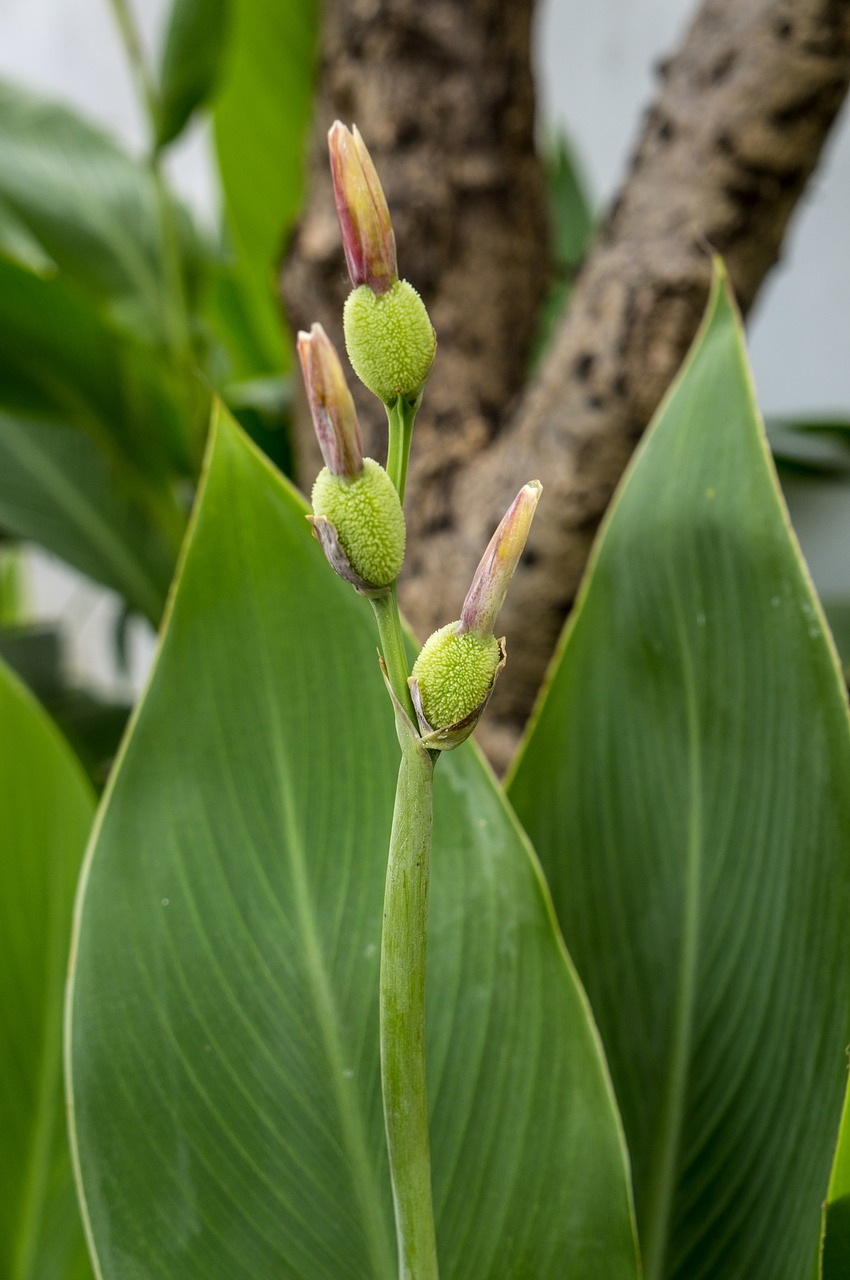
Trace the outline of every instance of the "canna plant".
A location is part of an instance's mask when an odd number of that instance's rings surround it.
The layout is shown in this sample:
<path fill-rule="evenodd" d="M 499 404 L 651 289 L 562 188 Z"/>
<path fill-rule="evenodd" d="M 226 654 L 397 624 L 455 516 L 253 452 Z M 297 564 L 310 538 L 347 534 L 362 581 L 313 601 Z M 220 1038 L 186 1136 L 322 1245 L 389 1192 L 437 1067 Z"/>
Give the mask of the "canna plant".
<path fill-rule="evenodd" d="M 493 627 L 541 492 L 536 481 L 523 486 L 486 551 L 458 616 L 416 651 L 399 618 L 395 585 L 405 552 L 403 508 L 408 451 L 436 344 L 421 298 L 399 278 L 387 205 L 361 138 L 337 125 L 330 135 L 335 191 L 353 292 L 345 311 L 346 340 L 354 370 L 388 407 L 388 468 L 364 457 L 342 363 L 317 325 L 297 346 L 326 467 L 314 485 L 312 511 L 217 404 L 196 500 L 151 675 L 98 811 L 78 890 L 67 1004 L 66 1065 L 74 1169 L 93 1270 L 103 1280 L 259 1280 L 264 1277 L 582 1280 L 839 1277 L 846 1256 L 847 1132 L 836 1152 L 850 1038 L 850 735 L 843 687 L 826 625 L 787 523 L 754 400 L 736 311 L 719 265 L 701 333 L 627 473 L 600 534 L 580 600 L 504 789 L 467 740 L 506 661 Z M 89 796 L 51 738 L 55 773 L 22 772 L 33 799 L 3 812 L 12 846 L 52 786 L 84 827 Z M 28 1277 L 47 1187 L 43 1164 L 9 1223 Z M 34 713 L 11 685 L 10 731 Z M 45 1275 L 73 1275 L 71 1251 Z"/>

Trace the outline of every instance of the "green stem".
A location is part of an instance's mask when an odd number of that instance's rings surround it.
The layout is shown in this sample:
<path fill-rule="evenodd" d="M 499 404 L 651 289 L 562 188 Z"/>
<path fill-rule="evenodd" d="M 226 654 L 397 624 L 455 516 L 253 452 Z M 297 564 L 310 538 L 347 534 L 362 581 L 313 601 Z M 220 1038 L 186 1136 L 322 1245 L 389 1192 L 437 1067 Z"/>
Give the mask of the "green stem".
<path fill-rule="evenodd" d="M 192 366 L 191 337 L 183 277 L 180 241 L 173 207 L 163 173 L 157 141 L 160 102 L 157 87 L 146 60 L 129 0 L 110 0 L 111 5 L 135 83 L 141 107 L 146 117 L 151 140 L 149 162 L 154 188 L 162 248 L 165 325 L 172 354 L 177 362 Z"/>
<path fill-rule="evenodd" d="M 128 0 L 110 0 L 110 2 L 142 105 L 154 133 L 158 110 L 158 97 L 153 79 L 148 68 L 135 22 Z"/>
<path fill-rule="evenodd" d="M 387 461 L 387 470 L 403 505 L 410 448 L 415 417 L 422 399 L 421 392 L 413 402 L 399 395 L 391 405 L 386 406 L 389 428 L 389 437 Z"/>
<path fill-rule="evenodd" d="M 387 595 L 378 597 L 371 600 L 378 628 L 381 650 L 387 670 L 387 676 L 394 695 L 411 720 L 415 724 L 416 718 L 407 681 L 409 674 L 397 603 L 397 588 L 395 582 Z"/>
<path fill-rule="evenodd" d="M 397 728 L 402 750 L 393 818 L 385 892 L 380 975 L 380 1031 L 383 1104 L 396 1224 L 400 1280 L 439 1280 L 432 1200 L 425 1061 L 425 970 L 432 817 L 433 758 L 422 746 L 411 725 L 397 712 Z"/>

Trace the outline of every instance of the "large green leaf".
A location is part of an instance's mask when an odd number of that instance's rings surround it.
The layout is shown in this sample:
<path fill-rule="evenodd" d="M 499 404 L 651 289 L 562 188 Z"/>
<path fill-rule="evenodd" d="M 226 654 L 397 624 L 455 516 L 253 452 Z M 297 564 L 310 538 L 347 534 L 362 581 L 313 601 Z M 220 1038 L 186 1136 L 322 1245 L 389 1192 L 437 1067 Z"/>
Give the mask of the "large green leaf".
<path fill-rule="evenodd" d="M 316 0 L 294 0 L 284 5 L 275 0 L 233 0 L 232 27 L 220 92 L 214 106 L 215 135 L 229 229 L 236 260 L 233 271 L 220 282 L 217 300 L 221 321 L 239 337 L 242 359 L 233 376 L 244 377 L 279 368 L 284 355 L 275 289 L 276 269 L 302 195 L 305 136 L 312 106 L 313 71 L 317 16 Z M 246 329 L 252 334 L 253 360 L 246 360 Z"/>
<path fill-rule="evenodd" d="M 9 1280 L 84 1280 L 90 1273 L 77 1209 L 67 1143 L 61 1080 L 62 1005 L 75 881 L 94 810 L 93 798 L 78 765 L 42 710 L 0 662 L 0 1009 L 0 1132 L 0 1274 Z"/>
<path fill-rule="evenodd" d="M 162 203 L 149 167 L 125 154 L 113 139 L 62 105 L 46 101 L 15 84 L 0 80 L 0 201 L 17 220 L 17 233 L 7 218 L 0 220 L 0 235 L 5 221 L 9 227 L 2 239 L 7 250 L 20 246 L 24 262 L 31 265 L 39 250 L 83 288 L 110 305 L 113 317 L 125 322 L 149 341 L 169 331 L 169 295 L 163 278 Z M 192 256 L 198 251 L 187 217 L 175 207 L 170 213 L 185 252 Z"/>
<path fill-rule="evenodd" d="M 581 598 L 509 790 L 547 871 L 565 937 L 586 985 L 607 1052 L 632 1158 L 646 1280 L 747 1277 L 797 1280 L 811 1269 L 841 1102 L 850 1027 L 850 736 L 844 696 L 822 615 L 788 528 L 752 393 L 739 321 L 725 287 L 716 283 L 700 337 L 636 458 L 600 536 Z"/>
<path fill-rule="evenodd" d="M 368 606 L 332 575 L 307 531 L 304 504 L 225 418 L 214 433 L 210 464 L 152 679 L 110 785 L 86 868 L 78 910 L 69 1038 L 77 1150 L 86 1209 L 104 1280 L 268 1280 L 270 1276 L 330 1280 L 396 1277 L 395 1249 L 379 1090 L 377 998 L 383 884 L 398 753 Z M 436 1210 L 444 1280 L 533 1277 L 537 1280 L 635 1279 L 636 1270 L 625 1155 L 605 1070 L 585 1004 L 553 925 L 549 901 L 533 857 L 497 786 L 470 746 L 438 765 L 428 988 L 428 1053 Z"/>
<path fill-rule="evenodd" d="M 100 582 L 120 592 L 131 607 L 145 613 L 156 625 L 161 615 L 175 562 L 175 550 L 121 483 L 121 472 L 111 465 L 87 436 L 71 427 L 22 418 L 0 412 L 0 526 L 17 537 L 36 542 Z M 155 490 L 151 501 L 160 500 Z"/>
<path fill-rule="evenodd" d="M 173 0 L 160 61 L 157 133 L 157 144 L 162 147 L 174 140 L 182 131 L 194 111 L 202 105 L 212 91 L 219 73 L 226 41 L 230 0 Z"/>

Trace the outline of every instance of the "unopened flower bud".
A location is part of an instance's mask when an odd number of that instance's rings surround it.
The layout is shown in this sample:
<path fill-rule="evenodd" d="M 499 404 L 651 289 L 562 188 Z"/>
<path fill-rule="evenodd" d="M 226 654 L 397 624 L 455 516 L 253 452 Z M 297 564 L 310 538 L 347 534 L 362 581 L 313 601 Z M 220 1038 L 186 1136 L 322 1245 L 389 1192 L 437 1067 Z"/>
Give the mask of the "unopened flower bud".
<path fill-rule="evenodd" d="M 498 640 L 493 633 L 494 624 L 525 544 L 542 486 L 536 480 L 524 486 L 495 532 L 481 560 L 464 603 L 461 618 L 436 631 L 424 645 L 414 665 L 409 684 L 414 705 L 425 745 L 439 749 L 450 749 L 468 738 L 483 713 L 506 658 L 504 639 Z"/>
<path fill-rule="evenodd" d="M 352 479 L 360 475 L 363 465 L 361 434 L 353 400 L 336 350 L 320 324 L 314 323 L 309 334 L 300 330 L 297 340 L 297 349 L 313 423 L 324 460 L 329 470 L 335 475 Z"/>
<path fill-rule="evenodd" d="M 349 275 L 355 288 L 364 285 L 377 294 L 384 294 L 398 278 L 395 240 L 384 192 L 369 153 L 355 125 L 350 132 L 340 121 L 336 121 L 329 132 L 328 139 L 335 201 Z"/>
<path fill-rule="evenodd" d="M 519 492 L 494 533 L 480 561 L 461 611 L 460 628 L 462 632 L 470 631 L 482 634 L 491 634 L 527 540 L 531 524 L 542 489 L 541 483 L 535 480 L 526 484 Z"/>
<path fill-rule="evenodd" d="M 405 280 L 396 280 L 386 293 L 378 295 L 365 285 L 352 291 L 344 307 L 344 328 L 347 351 L 353 368 L 364 385 L 389 406 L 399 395 L 411 400 L 419 394 L 431 370 L 436 350 L 436 336 L 425 306 L 416 290 Z"/>
<path fill-rule="evenodd" d="M 312 497 L 314 532 L 333 568 L 363 593 L 369 595 L 386 588 L 397 578 L 404 560 L 406 533 L 404 517 L 398 495 L 387 472 L 373 459 L 365 458 L 360 475 L 354 480 L 335 474 L 327 467 L 320 472 L 313 486 Z"/>

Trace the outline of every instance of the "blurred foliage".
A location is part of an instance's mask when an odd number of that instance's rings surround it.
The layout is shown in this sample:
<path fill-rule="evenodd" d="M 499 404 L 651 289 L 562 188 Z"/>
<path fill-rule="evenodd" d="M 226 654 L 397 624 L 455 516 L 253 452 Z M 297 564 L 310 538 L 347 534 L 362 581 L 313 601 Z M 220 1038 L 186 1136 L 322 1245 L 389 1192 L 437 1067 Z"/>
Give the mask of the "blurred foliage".
<path fill-rule="evenodd" d="M 276 296 L 275 270 L 301 198 L 304 137 L 310 113 L 317 16 L 315 0 L 282 5 L 266 0 L 173 0 L 152 68 L 143 63 L 131 11 L 122 0 L 113 5 L 149 128 L 150 152 L 138 156 L 70 108 L 8 81 L 0 81 L 0 535 L 36 543 L 121 596 L 127 608 L 159 624 L 198 480 L 213 396 L 222 397 L 254 440 L 286 471 L 291 467 L 287 341 Z M 23 630 L 2 635 L 0 647 L 61 722 L 94 774 L 113 750 L 128 708 L 107 706 L 63 680 L 57 637 Z M 168 185 L 160 157 L 204 111 L 212 124 L 224 207 L 216 234 L 203 230 Z M 11 589 L 4 560 L 4 601 Z"/>
<path fill-rule="evenodd" d="M 537 364 L 550 344 L 556 326 L 568 302 L 576 273 L 588 249 L 595 230 L 596 220 L 587 186 L 574 149 L 565 134 L 559 134 L 544 152 L 543 159 L 550 218 L 551 244 L 555 275 L 540 313 L 538 336 L 532 351 L 532 366 Z"/>

